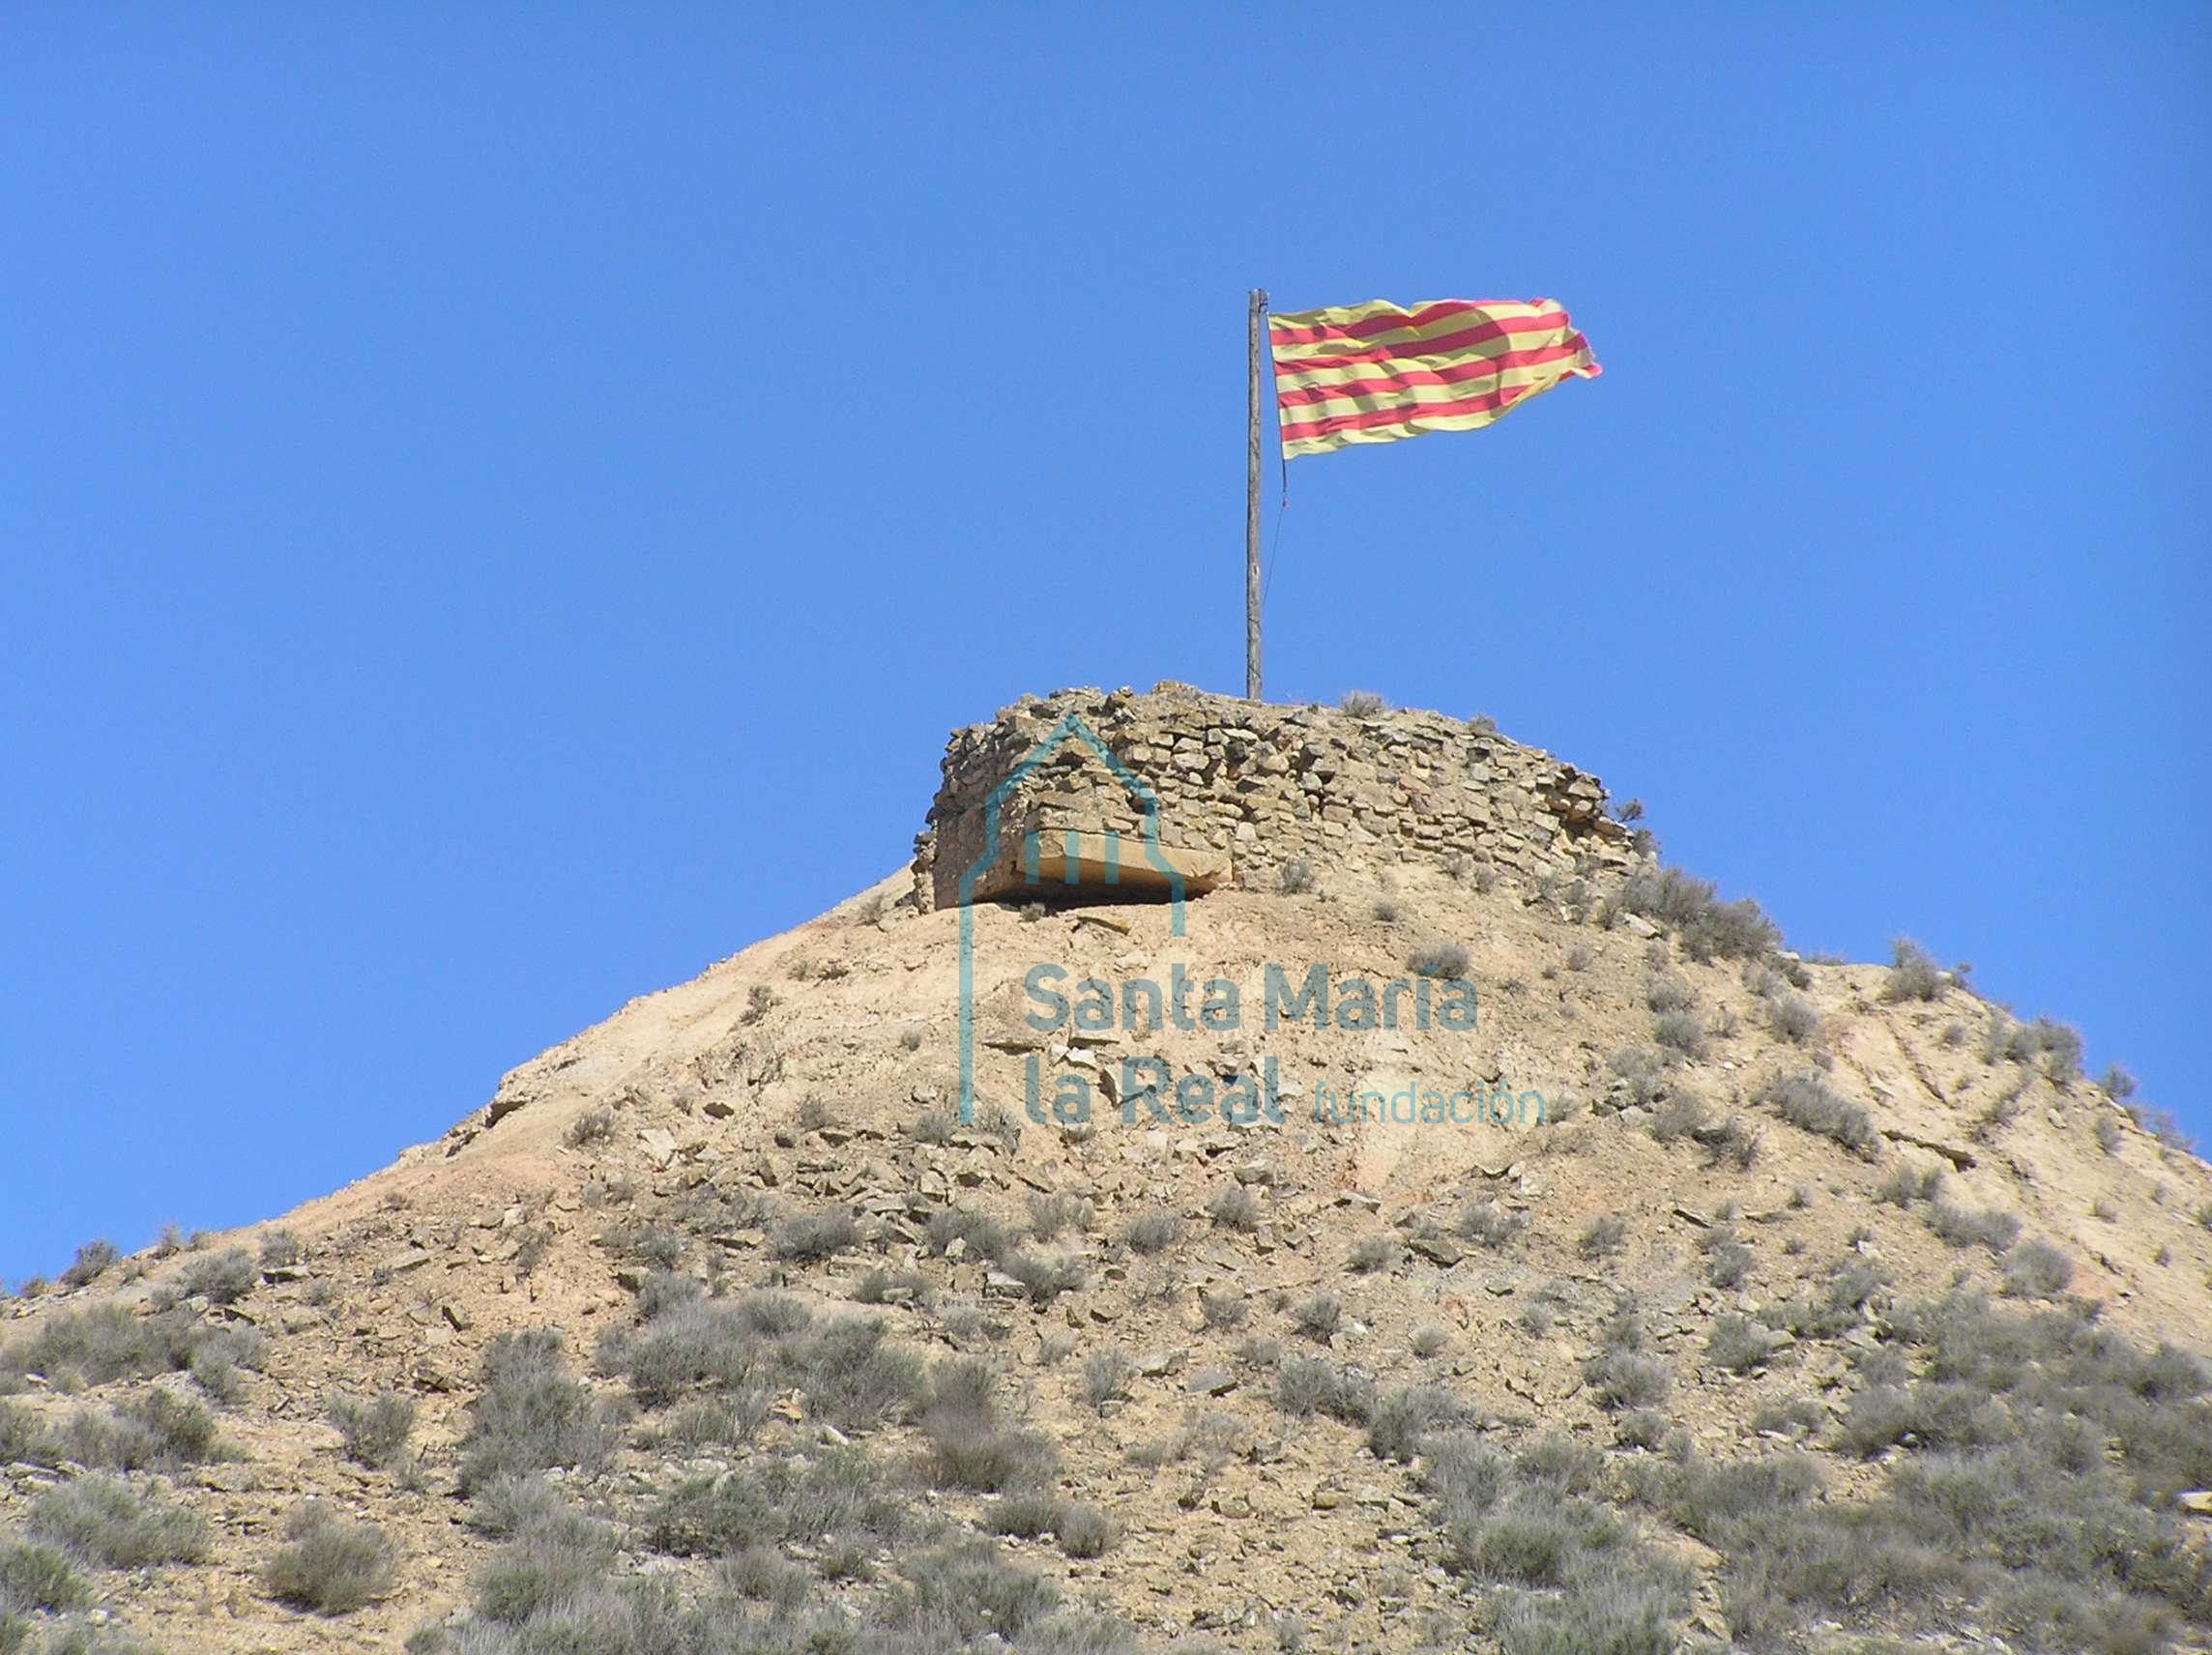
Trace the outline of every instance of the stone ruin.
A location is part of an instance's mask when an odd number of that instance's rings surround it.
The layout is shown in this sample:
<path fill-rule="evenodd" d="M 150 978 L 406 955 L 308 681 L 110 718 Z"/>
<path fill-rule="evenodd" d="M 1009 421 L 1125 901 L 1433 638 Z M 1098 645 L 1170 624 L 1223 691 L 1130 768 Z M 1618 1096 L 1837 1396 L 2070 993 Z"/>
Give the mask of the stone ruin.
<path fill-rule="evenodd" d="M 1606 792 L 1595 776 L 1500 736 L 1485 720 L 1470 723 L 1433 712 L 1388 710 L 1367 714 L 1322 707 L 1261 704 L 1165 682 L 1147 694 L 1081 688 L 1023 699 L 988 722 L 953 732 L 942 762 L 942 781 L 912 863 L 917 907 L 956 907 L 964 872 L 979 862 L 975 898 L 1041 897 L 1069 892 L 1165 895 L 1173 869 L 1191 896 L 1222 885 L 1276 890 L 1288 865 L 1385 867 L 1424 861 L 1462 875 L 1482 867 L 1531 886 L 1579 879 L 1610 886 L 1649 859 L 1636 838 L 1608 812 Z M 1004 786 L 995 848 L 988 841 L 986 800 Z M 1148 803 L 1131 780 L 1156 799 L 1157 850 L 1148 842 Z M 1087 730 L 1125 770 L 1120 776 L 1083 737 Z M 1058 732 L 1061 739 L 1023 774 L 1015 774 Z"/>

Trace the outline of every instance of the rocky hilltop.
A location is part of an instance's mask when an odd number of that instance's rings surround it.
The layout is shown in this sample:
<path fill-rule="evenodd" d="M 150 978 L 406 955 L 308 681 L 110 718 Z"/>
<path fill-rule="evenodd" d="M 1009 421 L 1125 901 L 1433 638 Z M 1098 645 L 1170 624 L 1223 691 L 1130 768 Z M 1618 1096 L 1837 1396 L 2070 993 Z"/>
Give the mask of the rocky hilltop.
<path fill-rule="evenodd" d="M 1031 700 L 955 737 L 913 863 L 807 925 L 755 944 L 524 1063 L 445 1138 L 269 1225 L 117 1257 L 91 1247 L 71 1279 L 7 1302 L 0 1334 L 0 1649 L 550 1651 L 1663 1651 L 1674 1648 L 2141 1650 L 2205 1647 L 2212 1614 L 2212 1175 L 2117 1074 L 2091 1082 L 2063 1024 L 2021 1020 L 1906 944 L 1886 966 L 1800 959 L 1761 911 L 1670 867 L 1591 777 L 1488 729 L 1427 713 L 1263 707 L 1171 686 Z M 1149 797 L 1185 904 L 1139 876 Z M 983 876 L 964 965 L 957 880 Z M 1088 732 L 1021 768 L 1072 716 Z M 962 1110 L 962 971 L 973 1108 Z"/>

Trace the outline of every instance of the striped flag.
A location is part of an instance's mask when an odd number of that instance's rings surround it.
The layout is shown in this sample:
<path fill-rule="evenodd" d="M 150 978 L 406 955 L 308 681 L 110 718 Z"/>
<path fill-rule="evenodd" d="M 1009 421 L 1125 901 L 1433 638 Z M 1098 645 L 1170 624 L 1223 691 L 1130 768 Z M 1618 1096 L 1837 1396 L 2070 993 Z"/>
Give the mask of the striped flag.
<path fill-rule="evenodd" d="M 1593 378 L 1602 370 L 1564 309 L 1552 300 L 1529 301 L 1435 301 L 1408 308 L 1382 302 L 1267 316 L 1283 451 L 1286 457 L 1329 451 L 1350 444 L 1385 442 L 1430 432 L 1476 429 L 1570 376 Z"/>

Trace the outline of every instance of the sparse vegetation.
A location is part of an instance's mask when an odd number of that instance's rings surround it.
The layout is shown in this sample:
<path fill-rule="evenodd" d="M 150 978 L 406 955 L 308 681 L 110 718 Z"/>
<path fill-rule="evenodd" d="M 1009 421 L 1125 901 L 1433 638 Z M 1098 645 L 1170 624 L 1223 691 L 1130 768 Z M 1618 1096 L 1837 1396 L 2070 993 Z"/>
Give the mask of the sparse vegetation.
<path fill-rule="evenodd" d="M 1324 1292 L 1312 1295 L 1295 1302 L 1289 1307 L 1289 1316 L 1295 1330 L 1306 1337 L 1324 1343 L 1338 1331 L 1343 1320 L 1343 1303 L 1336 1295 Z"/>
<path fill-rule="evenodd" d="M 571 1121 L 564 1136 L 564 1142 L 570 1148 L 582 1149 L 606 1142 L 613 1137 L 616 1124 L 614 1111 L 602 1105 L 588 1110 Z"/>
<path fill-rule="evenodd" d="M 1926 1215 L 1930 1230 L 1953 1247 L 1982 1245 L 1994 1254 L 2001 1254 L 2011 1247 L 2018 1238 L 2022 1226 L 2017 1215 L 1999 1210 L 1975 1211 L 1939 1199 L 1933 1202 Z"/>
<path fill-rule="evenodd" d="M 1780 944 L 1780 934 L 1770 919 L 1748 898 L 1726 904 L 1718 899 L 1716 886 L 1675 868 L 1638 870 L 1625 884 L 1615 904 L 1619 912 L 1642 915 L 1674 934 L 1687 957 L 1700 963 L 1715 959 L 1757 959 L 1774 951 Z"/>
<path fill-rule="evenodd" d="M 1370 691 L 1353 689 L 1344 693 L 1339 704 L 1340 710 L 1349 715 L 1358 718 L 1376 717 L 1389 710 L 1389 703 L 1381 695 Z"/>
<path fill-rule="evenodd" d="M 67 1458 L 86 1466 L 116 1471 L 171 1470 L 226 1457 L 218 1437 L 215 1417 L 199 1403 L 160 1388 L 148 1388 L 126 1397 L 108 1408 L 81 1408 L 71 1416 L 62 1430 L 62 1450 Z"/>
<path fill-rule="evenodd" d="M 1348 1255 L 1348 1266 L 1353 1272 L 1364 1274 L 1389 1271 L 1395 1266 L 1399 1256 L 1397 1244 L 1389 1235 L 1378 1234 L 1363 1236 L 1354 1241 Z"/>
<path fill-rule="evenodd" d="M 328 1416 L 341 1437 L 342 1449 L 348 1459 L 366 1466 L 381 1468 L 394 1465 L 403 1454 L 415 1423 L 417 1406 L 414 1400 L 386 1389 L 364 1398 L 335 1394 L 328 1401 Z"/>
<path fill-rule="evenodd" d="M 73 1263 L 62 1272 L 60 1280 L 64 1288 L 74 1289 L 89 1286 L 116 1263 L 120 1257 L 118 1249 L 108 1240 L 101 1238 L 86 1243 L 77 1248 Z"/>
<path fill-rule="evenodd" d="M 1095 1220 L 1091 1202 L 1077 1196 L 1066 1194 L 1035 1194 L 1031 1196 L 1028 1206 L 1032 1234 L 1039 1241 L 1052 1242 L 1066 1231 L 1087 1232 Z"/>
<path fill-rule="evenodd" d="M 613 1433 L 582 1382 L 568 1373 L 558 1333 L 544 1330 L 497 1335 L 482 1360 L 480 1392 L 473 1408 L 471 1424 L 461 1445 L 460 1482 L 464 1493 L 481 1489 L 500 1477 L 522 1475 L 554 1467 L 597 1468 L 611 1448 Z"/>
<path fill-rule="evenodd" d="M 342 1520 L 326 1502 L 308 1501 L 295 1509 L 286 1525 L 288 1543 L 274 1555 L 264 1574 L 272 1597 L 324 1615 L 341 1615 L 360 1609 L 390 1589 L 395 1573 L 393 1544 L 372 1524 Z"/>
<path fill-rule="evenodd" d="M 1626 1219 L 1616 1214 L 1604 1214 L 1592 1218 L 1584 1228 L 1578 1237 L 1577 1248 L 1584 1258 L 1592 1260 L 1609 1257 L 1619 1252 L 1625 1243 L 1628 1228 Z"/>
<path fill-rule="evenodd" d="M 1321 1413 L 1348 1424 L 1365 1426 L 1376 1407 L 1373 1381 L 1351 1371 L 1337 1369 L 1323 1358 L 1285 1356 L 1275 1366 L 1274 1404 L 1285 1412 L 1299 1416 Z"/>
<path fill-rule="evenodd" d="M 1382 1460 L 1410 1461 L 1419 1453 L 1427 1437 L 1435 1432 L 1463 1425 L 1470 1419 L 1470 1409 L 1457 1396 L 1441 1386 L 1426 1383 L 1400 1387 L 1382 1395 L 1374 1405 L 1368 1424 L 1368 1443 L 1372 1452 Z"/>
<path fill-rule="evenodd" d="M 1693 1011 L 1674 1010 L 1663 1013 L 1653 1021 L 1652 1037 L 1658 1045 L 1690 1060 L 1702 1060 L 1707 1052 L 1707 1034 L 1703 1021 Z"/>
<path fill-rule="evenodd" d="M 1866 1110 L 1835 1093 L 1817 1074 L 1809 1071 L 1797 1075 L 1770 1077 L 1754 1091 L 1754 1100 L 1774 1110 L 1784 1120 L 1806 1131 L 1829 1139 L 1864 1158 L 1873 1159 L 1879 1155 L 1881 1139 Z"/>
<path fill-rule="evenodd" d="M 2037 1239 L 2018 1245 L 2006 1257 L 2001 1270 L 2006 1293 L 2023 1297 L 2050 1298 L 2061 1293 L 2072 1280 L 2073 1263 L 2061 1250 L 2047 1242 Z"/>
<path fill-rule="evenodd" d="M 1465 945 L 1447 939 L 1433 938 L 1424 941 L 1412 950 L 1407 961 L 1408 968 L 1418 975 L 1433 978 L 1466 978 L 1470 964 L 1470 954 Z"/>
<path fill-rule="evenodd" d="M 820 1263 L 859 1244 L 859 1223 L 850 1207 L 837 1206 L 811 1213 L 793 1214 L 777 1224 L 771 1236 L 771 1249 L 774 1257 L 788 1262 Z"/>
<path fill-rule="evenodd" d="M 1283 863 L 1278 876 L 1279 888 L 1285 895 L 1299 895 L 1311 893 L 1316 887 L 1316 876 L 1311 862 L 1304 857 L 1294 857 Z"/>
<path fill-rule="evenodd" d="M 32 1536 L 51 1543 L 102 1568 L 131 1569 L 172 1562 L 198 1562 L 208 1551 L 207 1524 L 196 1514 L 145 1494 L 120 1477 L 96 1473 L 44 1491 L 33 1501 L 26 1527 Z"/>
<path fill-rule="evenodd" d="M 1462 1237 L 1493 1250 L 1503 1250 L 1526 1227 L 1527 1219 L 1489 1199 L 1479 1199 L 1470 1203 L 1460 1212 L 1457 1229 Z"/>
<path fill-rule="evenodd" d="M 1728 1311 L 1715 1318 L 1708 1335 L 1706 1360 L 1710 1365 L 1732 1373 L 1742 1374 L 1763 1365 L 1774 1351 L 1774 1339 L 1768 1331 L 1742 1315 Z"/>
<path fill-rule="evenodd" d="M 1155 1209 L 1143 1212 L 1132 1217 L 1122 1228 L 1121 1239 L 1130 1250 L 1141 1255 L 1150 1256 L 1159 1254 L 1177 1241 L 1181 1234 L 1181 1224 L 1173 1214 Z"/>
<path fill-rule="evenodd" d="M 1230 1185 L 1220 1190 L 1207 1202 L 1206 1210 L 1212 1223 L 1218 1227 L 1237 1232 L 1250 1233 L 1259 1230 L 1263 1216 L 1261 1205 L 1249 1189 L 1241 1185 Z"/>
<path fill-rule="evenodd" d="M 1892 942 L 1892 967 L 1880 992 L 1883 1001 L 1893 1002 L 1910 1001 L 1928 1002 L 1939 999 L 1947 986 L 1945 975 L 1931 956 L 1918 944 L 1900 936 Z"/>
<path fill-rule="evenodd" d="M 1082 1396 L 1093 1409 L 1100 1409 L 1109 1402 L 1126 1398 L 1136 1371 L 1133 1362 L 1120 1350 L 1109 1349 L 1094 1351 L 1086 1356 L 1082 1368 Z"/>
<path fill-rule="evenodd" d="M 257 1284 L 260 1278 L 260 1270 L 255 1259 L 243 1248 L 230 1248 L 193 1259 L 181 1272 L 180 1280 L 186 1293 L 205 1297 L 211 1304 L 227 1305 L 242 1297 Z"/>

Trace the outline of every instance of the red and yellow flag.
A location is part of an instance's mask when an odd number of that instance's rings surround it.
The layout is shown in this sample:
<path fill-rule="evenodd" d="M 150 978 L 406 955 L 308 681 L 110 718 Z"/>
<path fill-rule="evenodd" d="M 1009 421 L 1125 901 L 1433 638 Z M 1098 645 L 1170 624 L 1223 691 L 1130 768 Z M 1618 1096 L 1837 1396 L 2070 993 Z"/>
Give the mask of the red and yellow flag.
<path fill-rule="evenodd" d="M 1430 432 L 1474 429 L 1490 423 L 1511 408 L 1572 376 L 1589 378 L 1601 373 L 1586 340 L 1557 302 L 1436 300 L 1406 308 L 1384 302 L 1267 316 L 1283 451 L 1286 456 L 1326 452 L 1350 444 L 1384 442 Z"/>

